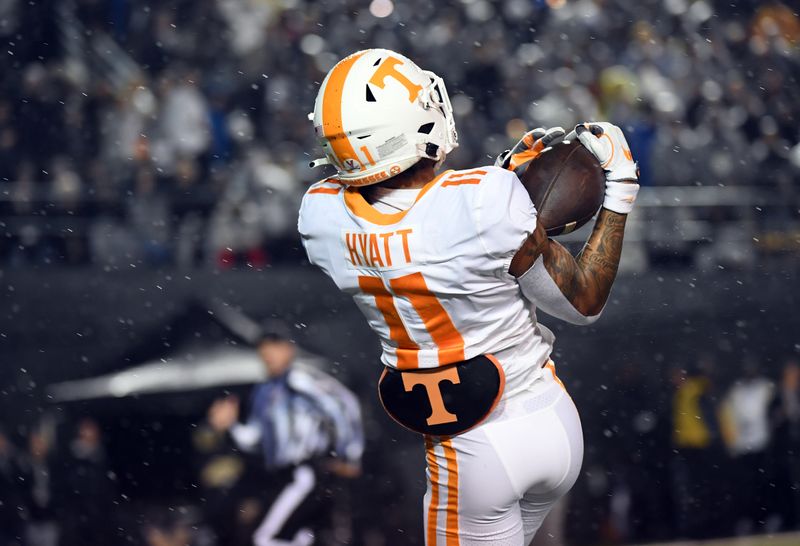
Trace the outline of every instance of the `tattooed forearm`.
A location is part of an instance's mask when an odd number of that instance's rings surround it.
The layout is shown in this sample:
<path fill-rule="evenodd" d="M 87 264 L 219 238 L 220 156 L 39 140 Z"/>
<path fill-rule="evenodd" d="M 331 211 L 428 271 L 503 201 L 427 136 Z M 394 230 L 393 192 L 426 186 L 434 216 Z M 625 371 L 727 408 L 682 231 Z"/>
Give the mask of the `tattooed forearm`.
<path fill-rule="evenodd" d="M 528 239 L 512 261 L 509 272 L 515 276 L 519 276 L 529 269 L 538 257 L 542 256 L 545 267 L 562 292 L 577 310 L 586 316 L 591 316 L 600 312 L 607 300 L 617 272 L 622 246 L 626 215 L 618 214 L 602 208 L 591 235 L 581 252 L 574 258 L 563 246 L 553 240 L 547 239 L 543 228 L 539 227 Z"/>
<path fill-rule="evenodd" d="M 610 211 L 606 209 L 601 209 L 592 234 L 583 249 L 576 258 L 576 262 L 581 274 L 582 287 L 581 294 L 571 301 L 576 308 L 583 313 L 595 314 L 601 311 L 607 300 L 617 273 L 623 243 L 624 229 L 627 216 Z"/>

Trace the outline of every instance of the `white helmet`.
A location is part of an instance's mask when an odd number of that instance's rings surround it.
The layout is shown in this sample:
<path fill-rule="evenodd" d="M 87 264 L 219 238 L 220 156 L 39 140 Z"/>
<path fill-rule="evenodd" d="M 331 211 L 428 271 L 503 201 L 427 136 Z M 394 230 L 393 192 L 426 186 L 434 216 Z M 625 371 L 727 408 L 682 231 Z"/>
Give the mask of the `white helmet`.
<path fill-rule="evenodd" d="M 352 54 L 339 62 L 327 75 L 316 98 L 314 112 L 308 116 L 327 157 L 310 163 L 312 167 L 327 164 L 333 165 L 338 171 L 337 179 L 343 184 L 360 186 L 381 182 L 406 170 L 425 157 L 441 162 L 458 144 L 451 104 L 442 79 L 431 72 L 422 70 L 405 56 L 386 49 L 369 49 Z"/>

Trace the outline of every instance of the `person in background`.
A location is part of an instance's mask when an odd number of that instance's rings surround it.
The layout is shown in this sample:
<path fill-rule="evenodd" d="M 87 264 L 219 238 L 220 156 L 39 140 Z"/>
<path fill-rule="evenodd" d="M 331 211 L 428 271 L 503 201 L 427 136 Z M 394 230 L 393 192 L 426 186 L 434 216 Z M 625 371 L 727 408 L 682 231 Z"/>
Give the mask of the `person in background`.
<path fill-rule="evenodd" d="M 677 368 L 672 371 L 672 382 L 675 387 L 672 403 L 672 444 L 675 455 L 673 469 L 673 496 L 675 507 L 676 530 L 679 536 L 690 538 L 705 538 L 722 532 L 727 523 L 718 505 L 724 502 L 724 496 L 717 485 L 722 479 L 718 463 L 722 456 L 722 447 L 713 374 L 714 360 L 710 354 L 700 355 L 695 371 L 691 373 Z"/>
<path fill-rule="evenodd" d="M 775 386 L 772 381 L 759 373 L 759 362 L 752 357 L 747 357 L 742 366 L 742 377 L 734 382 L 723 400 L 721 409 L 725 427 L 725 438 L 728 450 L 733 459 L 737 485 L 736 490 L 739 494 L 735 496 L 735 530 L 738 535 L 745 535 L 754 532 L 756 527 L 767 520 L 766 507 L 768 494 L 767 451 L 770 439 L 769 407 L 774 395 Z"/>
<path fill-rule="evenodd" d="M 62 510 L 60 514 L 60 526 L 63 533 L 62 544 L 73 546 L 97 546 L 101 544 L 112 544 L 113 522 L 111 518 L 110 508 L 113 504 L 115 493 L 114 476 L 109 470 L 100 427 L 94 419 L 86 417 L 78 423 L 75 436 L 70 444 L 66 459 L 63 464 L 63 482 L 60 488 Z"/>
<path fill-rule="evenodd" d="M 241 450 L 251 452 L 260 451 L 267 474 L 263 485 L 273 490 L 267 495 L 261 494 L 261 499 L 268 502 L 267 512 L 251 537 L 256 546 L 293 544 L 299 546 L 314 544 L 317 533 L 328 516 L 327 509 L 331 503 L 323 498 L 332 476 L 351 478 L 358 476 L 364 444 L 360 407 L 355 396 L 334 378 L 318 370 L 296 365 L 297 349 L 287 327 L 273 323 L 257 344 L 258 353 L 266 368 L 268 380 L 254 389 L 250 411 L 244 424 L 239 424 L 240 406 L 237 398 L 229 397 L 216 401 L 209 410 L 209 421 L 216 430 L 227 430 Z"/>
<path fill-rule="evenodd" d="M 51 440 L 45 432 L 37 429 L 32 431 L 28 438 L 28 452 L 23 464 L 26 501 L 29 511 L 25 532 L 26 546 L 59 546 L 59 530 L 56 517 L 55 488 L 53 472 Z"/>
<path fill-rule="evenodd" d="M 20 486 L 20 470 L 14 446 L 5 431 L 0 426 L 0 546 L 20 546 L 22 534 L 22 515 L 24 511 L 23 493 Z"/>
<path fill-rule="evenodd" d="M 225 424 L 207 419 L 194 430 L 192 435 L 195 463 L 197 467 L 198 482 L 202 492 L 204 517 L 215 535 L 217 543 L 223 545 L 235 544 L 236 528 L 235 521 L 243 516 L 236 501 L 242 491 L 246 476 L 248 458 L 238 451 L 227 433 Z M 221 416 L 219 412 L 212 417 L 217 419 Z"/>
<path fill-rule="evenodd" d="M 146 546 L 192 546 L 196 544 L 209 544 L 202 542 L 202 538 L 195 537 L 198 533 L 193 531 L 197 528 L 191 518 L 177 510 L 166 509 L 160 507 L 151 509 L 149 514 L 145 517 L 145 522 L 141 531 Z M 226 545 L 224 541 L 217 544 Z"/>
<path fill-rule="evenodd" d="M 789 359 L 783 369 L 781 381 L 770 408 L 770 418 L 772 434 L 772 444 L 770 449 L 773 471 L 771 482 L 775 484 L 774 503 L 775 512 L 780 518 L 780 527 L 785 530 L 800 528 L 800 465 L 798 461 L 800 457 L 800 363 L 795 359 Z"/>

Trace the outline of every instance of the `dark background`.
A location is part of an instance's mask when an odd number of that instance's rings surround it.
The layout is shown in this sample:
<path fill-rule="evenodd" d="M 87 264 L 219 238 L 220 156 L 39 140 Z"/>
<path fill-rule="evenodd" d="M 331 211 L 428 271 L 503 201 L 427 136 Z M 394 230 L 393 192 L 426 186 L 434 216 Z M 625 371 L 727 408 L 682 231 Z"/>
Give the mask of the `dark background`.
<path fill-rule="evenodd" d="M 148 272 L 104 274 L 83 270 L 48 273 L 4 274 L 3 314 L 0 323 L 0 351 L 3 356 L 1 412 L 23 432 L 46 414 L 56 414 L 63 424 L 89 414 L 102 424 L 121 502 L 118 508 L 125 534 L 135 535 L 137 524 L 124 520 L 144 505 L 197 502 L 190 436 L 192 428 L 202 421 L 208 404 L 221 393 L 218 389 L 66 404 L 49 404 L 44 396 L 45 385 L 62 380 L 89 377 L 128 367 L 149 354 L 168 354 L 188 338 L 200 336 L 209 343 L 242 343 L 212 320 L 202 302 L 222 300 L 254 317 L 282 316 L 298 327 L 298 342 L 330 359 L 334 373 L 361 396 L 367 418 L 368 435 L 367 470 L 358 487 L 369 500 L 354 506 L 356 521 L 371 521 L 388 510 L 396 517 L 379 525 L 391 543 L 413 543 L 421 535 L 420 500 L 424 487 L 422 447 L 418 437 L 397 427 L 382 412 L 374 395 L 380 348 L 351 301 L 337 293 L 327 279 L 309 266 L 253 272 Z M 657 515 L 634 512 L 647 528 L 638 533 L 656 538 L 673 536 L 670 462 L 674 456 L 670 438 L 671 369 L 693 369 L 702 353 L 715 355 L 720 392 L 740 376 L 746 355 L 756 358 L 762 373 L 777 379 L 784 358 L 798 352 L 800 317 L 796 312 L 796 268 L 695 274 L 677 271 L 622 275 L 601 321 L 583 329 L 541 317 L 558 337 L 554 360 L 581 413 L 587 446 L 582 477 L 571 496 L 568 534 L 578 545 L 595 541 L 604 534 L 615 476 L 639 473 L 635 480 L 647 480 L 641 507 L 655 510 Z M 655 427 L 645 435 L 636 431 L 633 419 L 644 410 L 655 414 Z M 717 498 L 711 510 L 731 511 L 730 500 Z M 717 519 L 717 533 L 733 532 Z M 598 485 L 590 476 L 602 476 Z"/>
<path fill-rule="evenodd" d="M 193 440 L 213 399 L 233 391 L 246 398 L 249 385 L 58 403 L 48 386 L 130 368 L 143 362 L 247 345 L 215 317 L 214 310 L 227 305 L 257 320 L 278 317 L 291 322 L 303 347 L 326 358 L 326 367 L 359 395 L 365 411 L 368 438 L 363 477 L 334 491 L 345 535 L 328 534 L 323 544 L 420 544 L 423 465 L 421 441 L 386 418 L 375 399 L 379 345 L 350 301 L 306 262 L 294 227 L 299 200 L 310 182 L 325 175 L 306 166 L 319 154 L 307 116 L 324 75 L 340 57 L 370 46 L 396 49 L 444 78 L 453 104 L 461 145 L 447 160 L 448 169 L 488 164 L 530 128 L 606 119 L 623 128 L 641 168 L 642 191 L 629 219 L 620 276 L 602 321 L 583 329 L 541 318 L 558 336 L 554 360 L 582 415 L 587 447 L 582 476 L 568 499 L 567 543 L 624 543 L 797 530 L 800 526 L 798 423 L 792 445 L 771 397 L 765 421 L 771 440 L 759 453 L 734 454 L 719 414 L 727 394 L 754 374 L 779 394 L 784 368 L 800 354 L 797 302 L 800 261 L 800 16 L 791 1 L 661 0 L 274 0 L 0 0 L 0 437 L 12 442 L 0 447 L 0 546 L 37 543 L 16 538 L 31 521 L 55 521 L 65 531 L 84 510 L 92 544 L 153 544 L 152 528 L 171 532 L 172 544 L 214 544 L 205 532 L 211 503 L 198 478 L 203 461 Z M 676 395 L 695 378 L 706 382 L 700 416 L 715 432 L 708 446 L 691 453 L 675 443 Z M 33 511 L 31 477 L 13 465 L 31 459 L 29 442 L 44 430 L 49 439 L 48 464 L 56 487 L 47 511 Z M 76 464 L 74 439 L 84 422 L 98 423 L 102 460 L 93 466 Z M 576 252 L 587 235 L 587 228 L 559 239 Z"/>

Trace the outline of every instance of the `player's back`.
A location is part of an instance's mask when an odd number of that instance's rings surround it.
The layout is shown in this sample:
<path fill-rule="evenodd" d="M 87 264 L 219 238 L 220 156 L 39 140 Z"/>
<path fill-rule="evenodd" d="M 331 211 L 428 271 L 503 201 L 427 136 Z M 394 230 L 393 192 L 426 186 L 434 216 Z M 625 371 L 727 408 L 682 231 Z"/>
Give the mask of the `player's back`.
<path fill-rule="evenodd" d="M 323 181 L 312 186 L 303 199 L 298 226 L 311 262 L 323 269 L 341 289 L 352 296 L 383 344 L 383 364 L 401 369 L 429 368 L 465 360 L 483 354 L 492 354 L 503 364 L 507 394 L 524 387 L 537 377 L 552 348 L 551 334 L 541 327 L 508 270 L 511 258 L 536 226 L 536 212 L 518 178 L 511 172 L 491 166 L 462 171 L 445 171 L 421 190 L 411 208 L 392 214 L 383 213 L 368 203 L 356 188 L 345 188 L 336 182 Z"/>

